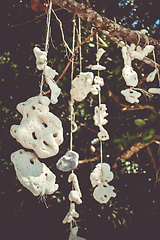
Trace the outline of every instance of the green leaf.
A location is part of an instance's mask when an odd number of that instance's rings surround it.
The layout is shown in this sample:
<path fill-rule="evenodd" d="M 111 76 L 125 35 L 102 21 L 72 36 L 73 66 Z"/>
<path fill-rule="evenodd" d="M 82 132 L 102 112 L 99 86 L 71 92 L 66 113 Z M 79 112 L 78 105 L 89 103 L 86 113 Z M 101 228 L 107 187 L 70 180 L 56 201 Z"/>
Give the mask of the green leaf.
<path fill-rule="evenodd" d="M 154 122 L 158 116 L 153 114 L 150 114 L 149 119 L 151 122 Z"/>
<path fill-rule="evenodd" d="M 155 134 L 155 129 L 148 129 L 143 133 L 142 137 L 142 141 L 145 143 L 149 143 L 153 138 Z"/>
<path fill-rule="evenodd" d="M 135 121 L 135 124 L 139 127 L 141 127 L 147 124 L 146 123 L 143 119 L 135 119 L 134 123 Z"/>
<path fill-rule="evenodd" d="M 114 143 L 122 143 L 123 140 L 120 138 L 118 139 L 113 140 Z"/>

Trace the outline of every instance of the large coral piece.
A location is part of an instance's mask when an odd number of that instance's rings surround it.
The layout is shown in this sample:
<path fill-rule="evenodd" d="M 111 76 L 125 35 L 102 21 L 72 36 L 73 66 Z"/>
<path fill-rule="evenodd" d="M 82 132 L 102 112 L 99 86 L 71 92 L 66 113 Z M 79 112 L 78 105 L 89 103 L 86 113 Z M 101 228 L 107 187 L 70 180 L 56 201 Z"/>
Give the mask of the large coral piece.
<path fill-rule="evenodd" d="M 109 185 L 108 182 L 112 181 L 114 176 L 112 171 L 110 169 L 110 165 L 107 163 L 100 163 L 98 164 L 97 164 L 94 170 L 90 175 L 90 178 L 92 186 L 97 188 L 94 189 L 93 196 L 95 200 L 101 203 L 107 203 L 111 197 L 116 197 L 116 193 L 114 191 L 113 193 L 114 187 Z"/>
<path fill-rule="evenodd" d="M 11 135 L 24 147 L 29 149 L 33 149 L 37 155 L 41 158 L 47 158 L 53 156 L 57 154 L 59 150 L 59 146 L 63 141 L 63 131 L 62 124 L 59 118 L 53 114 L 49 112 L 49 106 L 50 100 L 46 97 L 39 95 L 40 96 L 33 97 L 29 99 L 25 102 L 23 102 L 17 105 L 17 109 L 23 116 L 22 121 L 21 119 L 20 125 L 13 125 L 10 131 Z"/>
<path fill-rule="evenodd" d="M 55 184 L 56 178 L 56 177 L 45 164 L 41 163 L 38 159 L 36 155 L 36 154 L 30 152 L 26 152 L 22 149 L 19 150 L 11 154 L 11 161 L 13 162 L 16 173 L 17 176 L 22 185 L 32 192 L 34 196 L 38 196 L 38 195 L 42 196 L 46 194 L 53 194 L 58 188 L 58 184 Z"/>

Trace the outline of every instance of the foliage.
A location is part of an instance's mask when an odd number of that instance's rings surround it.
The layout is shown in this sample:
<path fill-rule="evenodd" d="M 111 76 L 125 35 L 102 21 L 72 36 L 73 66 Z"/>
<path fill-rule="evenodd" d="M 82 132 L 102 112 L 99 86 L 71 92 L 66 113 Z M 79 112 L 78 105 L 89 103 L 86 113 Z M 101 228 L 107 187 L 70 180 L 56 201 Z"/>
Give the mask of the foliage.
<path fill-rule="evenodd" d="M 0 138 L 0 167 L 1 171 L 0 178 L 2 184 L 1 191 L 1 212 L 3 217 L 4 229 L 12 228 L 13 233 L 20 239 L 20 231 L 26 232 L 25 227 L 29 227 L 30 231 L 34 229 L 33 236 L 42 238 L 53 234 L 53 226 L 56 235 L 60 227 L 65 230 L 59 233 L 59 239 L 67 239 L 69 227 L 60 225 L 69 205 L 67 197 L 71 186 L 67 181 L 68 174 L 59 172 L 55 167 L 56 161 L 68 150 L 69 140 L 69 126 L 68 107 L 70 83 L 70 70 L 68 70 L 59 83 L 62 91 L 58 104 L 50 107 L 51 109 L 63 122 L 65 140 L 60 149 L 60 153 L 54 157 L 46 160 L 46 165 L 50 167 L 56 175 L 61 188 L 52 196 L 48 196 L 47 202 L 50 207 L 47 211 L 42 203 L 37 204 L 37 199 L 20 184 L 16 178 L 12 163 L 10 161 L 10 154 L 21 147 L 9 134 L 9 130 L 12 124 L 18 124 L 22 118 L 15 108 L 18 103 L 38 94 L 39 90 L 40 72 L 36 70 L 33 49 L 34 45 L 44 48 L 45 38 L 45 15 L 39 17 L 41 13 L 37 15 L 30 9 L 26 7 L 27 1 L 9 0 L 0 2 L 0 26 L 1 30 L 0 59 L 0 107 L 1 111 L 0 118 L 1 133 Z M 76 208 L 80 215 L 80 235 L 90 239 L 116 239 L 131 239 L 136 237 L 136 232 L 140 231 L 138 239 L 143 239 L 150 234 L 149 227 L 156 233 L 157 220 L 159 220 L 159 204 L 160 200 L 158 183 L 154 189 L 155 179 L 155 173 L 146 149 L 139 151 L 139 161 L 135 154 L 130 160 L 116 161 L 118 155 L 124 150 L 128 149 L 138 141 L 149 143 L 156 135 L 160 135 L 160 114 L 159 109 L 160 99 L 158 95 L 152 99 L 148 99 L 143 95 L 139 101 L 142 106 L 151 106 L 140 110 L 121 111 L 128 106 L 120 92 L 125 86 L 121 73 L 123 66 L 121 51 L 111 40 L 100 34 L 102 38 L 107 44 L 106 52 L 102 58 L 101 64 L 107 66 L 107 70 L 100 75 L 105 79 L 105 85 L 102 89 L 102 102 L 107 104 L 109 116 L 107 116 L 108 122 L 106 126 L 111 139 L 103 144 L 104 154 L 104 160 L 112 166 L 115 176 L 113 185 L 116 187 L 117 197 L 104 205 L 99 205 L 92 197 L 93 190 L 89 181 L 89 175 L 98 161 L 80 165 L 77 172 L 83 194 L 83 204 Z M 132 29 L 139 29 L 146 28 L 151 36 L 157 39 L 159 38 L 160 21 L 157 9 L 157 1 L 141 0 L 120 0 L 101 0 L 97 1 L 91 0 L 90 4 L 96 11 L 111 19 L 115 17 L 117 22 Z M 86 100 L 75 104 L 75 111 L 78 130 L 74 135 L 74 150 L 80 154 L 80 159 L 89 159 L 99 155 L 99 142 L 92 142 L 97 137 L 98 129 L 93 123 L 92 115 L 97 104 L 97 97 L 89 94 Z M 52 15 L 52 43 L 50 46 L 48 59 L 52 67 L 61 74 L 68 61 L 58 25 Z M 63 23 L 65 38 L 70 47 L 72 46 L 72 21 L 73 15 L 63 9 L 56 12 Z M 147 89 L 151 86 L 158 86 L 158 78 L 152 83 L 146 83 L 145 78 L 153 69 L 141 62 L 134 60 L 134 68 L 138 73 L 142 88 Z M 94 38 L 92 42 L 87 42 L 82 46 L 83 68 L 87 72 L 87 65 L 95 63 L 96 42 Z M 82 22 L 82 38 L 88 37 L 91 27 L 88 23 Z M 159 168 L 158 149 L 157 145 L 153 143 L 151 149 Z M 79 64 L 77 59 L 74 75 L 79 73 Z M 19 224 L 21 230 L 17 233 L 15 225 Z M 158 50 L 156 54 L 157 62 L 160 62 Z M 38 231 L 42 228 L 45 229 L 45 233 Z M 110 91 L 116 96 L 111 98 Z M 92 152 L 92 144 L 96 150 Z M 47 84 L 43 90 L 48 90 Z M 26 238 L 30 234 L 26 233 Z M 21 25 L 18 23 L 26 23 Z M 28 224 L 28 216 L 30 220 Z"/>

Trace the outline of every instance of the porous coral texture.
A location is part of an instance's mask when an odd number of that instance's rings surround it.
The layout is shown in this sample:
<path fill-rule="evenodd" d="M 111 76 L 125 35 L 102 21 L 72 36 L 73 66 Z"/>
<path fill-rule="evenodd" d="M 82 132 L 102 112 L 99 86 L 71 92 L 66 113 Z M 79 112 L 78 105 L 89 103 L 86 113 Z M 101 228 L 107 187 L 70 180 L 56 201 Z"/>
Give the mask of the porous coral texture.
<path fill-rule="evenodd" d="M 84 73 L 82 72 L 77 76 L 76 76 L 74 80 L 72 82 L 72 87 L 70 93 L 72 98 L 77 101 L 81 101 L 86 98 L 86 97 L 90 91 L 92 83 L 93 83 L 93 78 L 94 76 L 92 72 L 88 72 Z"/>
<path fill-rule="evenodd" d="M 17 176 L 22 185 L 32 192 L 34 196 L 38 196 L 38 195 L 42 196 L 46 194 L 53 194 L 58 188 L 58 184 L 55 184 L 56 178 L 56 177 L 45 164 L 40 162 L 35 154 L 31 152 L 27 152 L 22 149 L 19 150 L 11 154 L 11 161 L 13 162 L 16 173 Z"/>
<path fill-rule="evenodd" d="M 57 154 L 59 150 L 59 146 L 63 141 L 63 131 L 62 124 L 59 118 L 50 112 L 48 107 L 50 100 L 46 97 L 39 95 L 40 96 L 33 97 L 29 99 L 25 102 L 23 102 L 17 105 L 17 109 L 23 116 L 22 121 L 21 119 L 20 125 L 13 125 L 10 130 L 11 135 L 24 147 L 29 149 L 33 149 L 37 155 L 41 158 L 47 158 L 53 156 Z"/>

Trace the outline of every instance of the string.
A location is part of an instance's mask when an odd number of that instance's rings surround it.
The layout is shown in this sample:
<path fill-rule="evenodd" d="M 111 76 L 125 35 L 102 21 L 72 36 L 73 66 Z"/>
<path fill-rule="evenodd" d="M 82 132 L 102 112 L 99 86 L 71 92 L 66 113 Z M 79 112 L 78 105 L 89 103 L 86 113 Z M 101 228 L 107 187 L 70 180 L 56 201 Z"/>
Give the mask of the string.
<path fill-rule="evenodd" d="M 70 119 L 71 123 L 70 130 L 70 150 L 74 149 L 73 148 L 73 122 L 75 122 L 74 109 L 73 104 L 74 106 L 74 100 L 71 95 L 70 108 L 70 117 L 71 115 Z M 72 49 L 74 52 L 75 44 L 75 26 L 76 28 L 75 21 L 75 16 L 74 14 L 73 23 L 73 34 L 72 45 Z M 74 70 L 74 57 L 73 57 L 71 65 L 71 87 L 72 89 L 72 85 Z"/>
<path fill-rule="evenodd" d="M 101 139 L 100 142 L 100 154 L 101 166 L 101 170 L 103 182 L 104 182 L 103 171 L 103 144 Z M 100 89 L 98 94 L 99 98 L 99 119 L 101 119 L 101 113 L 100 109 L 101 103 L 101 91 Z M 99 46 L 99 41 L 98 32 L 96 35 L 97 48 L 97 52 L 98 54 Z M 98 69 L 98 77 L 100 77 L 100 72 Z M 99 59 L 97 62 L 97 65 L 99 65 Z"/>
<path fill-rule="evenodd" d="M 74 55 L 74 48 L 73 51 L 70 49 L 66 41 L 65 41 L 63 28 L 61 20 L 60 20 L 53 9 L 52 10 L 53 14 L 54 12 L 55 17 L 59 23 L 60 29 L 62 34 L 62 38 L 64 45 L 66 49 L 66 55 L 68 55 L 67 50 L 67 48 L 69 52 L 73 55 Z"/>
<path fill-rule="evenodd" d="M 80 45 L 79 51 L 80 65 L 80 74 L 82 71 L 82 50 Z M 81 42 L 81 20 L 79 17 L 79 36 L 78 34 L 79 38 L 79 45 Z"/>
<path fill-rule="evenodd" d="M 75 123 L 74 106 L 73 108 L 74 104 L 74 100 L 71 94 L 70 109 L 70 150 L 74 149 L 73 148 L 73 123 Z M 75 20 L 75 16 L 74 14 L 73 21 L 73 29 L 72 44 L 72 49 L 74 52 L 75 44 L 75 37 L 76 27 Z M 71 66 L 71 87 L 72 89 L 72 85 L 74 70 L 74 57 L 73 55 Z M 70 223 L 70 231 L 72 230 L 73 224 L 74 222 L 76 225 L 76 222 L 74 218 L 73 219 Z M 72 184 L 72 191 L 73 189 L 73 182 Z M 72 173 L 74 172 L 72 169 Z M 71 201 L 70 204 L 71 206 Z"/>
<path fill-rule="evenodd" d="M 45 46 L 45 52 L 48 53 L 49 43 L 50 27 L 51 12 L 52 6 L 52 1 L 50 1 L 49 5 L 49 9 L 48 9 L 46 21 L 47 29 L 46 37 Z M 41 96 L 43 92 L 44 76 L 44 72 L 46 64 L 45 62 L 44 67 L 44 69 L 42 73 L 42 76 L 40 86 L 40 94 Z"/>

